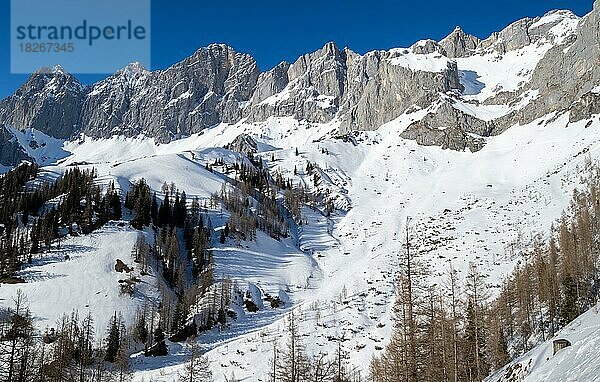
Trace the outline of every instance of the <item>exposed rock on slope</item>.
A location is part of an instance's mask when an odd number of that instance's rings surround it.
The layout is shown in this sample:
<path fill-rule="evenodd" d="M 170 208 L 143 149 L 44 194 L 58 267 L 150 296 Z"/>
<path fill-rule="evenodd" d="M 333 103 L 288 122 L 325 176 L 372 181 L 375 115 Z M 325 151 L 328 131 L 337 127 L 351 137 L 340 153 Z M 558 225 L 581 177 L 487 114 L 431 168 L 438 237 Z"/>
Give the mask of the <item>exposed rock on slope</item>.
<path fill-rule="evenodd" d="M 427 146 L 436 145 L 455 150 L 463 150 L 468 149 L 472 151 L 479 151 L 483 146 L 484 142 L 483 137 L 489 136 L 493 128 L 493 123 L 483 121 L 458 110 L 449 103 L 444 102 L 433 112 L 427 114 L 423 119 L 414 122 L 400 135 L 404 138 L 415 140 L 419 144 Z"/>
<path fill-rule="evenodd" d="M 229 144 L 226 148 L 233 151 L 244 154 L 256 154 L 258 150 L 257 143 L 250 135 L 246 134 L 241 134 L 234 139 L 234 141 Z"/>
<path fill-rule="evenodd" d="M 0 128 L 0 164 L 9 165 L 19 164 L 22 160 L 31 160 L 25 153 L 9 131 L 5 128 Z"/>

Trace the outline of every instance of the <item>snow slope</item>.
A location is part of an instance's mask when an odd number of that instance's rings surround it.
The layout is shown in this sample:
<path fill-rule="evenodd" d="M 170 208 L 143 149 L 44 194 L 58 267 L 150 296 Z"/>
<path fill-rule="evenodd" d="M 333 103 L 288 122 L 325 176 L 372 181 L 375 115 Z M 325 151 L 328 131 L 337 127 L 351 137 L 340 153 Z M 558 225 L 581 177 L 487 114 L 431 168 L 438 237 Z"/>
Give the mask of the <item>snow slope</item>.
<path fill-rule="evenodd" d="M 142 280 L 138 285 L 137 292 L 131 297 L 119 294 L 119 280 L 129 277 L 124 273 L 117 273 L 114 268 L 116 260 L 120 259 L 130 266 L 134 265 L 131 256 L 131 251 L 139 232 L 113 223 L 106 226 L 90 235 L 69 238 L 62 243 L 60 249 L 55 249 L 34 259 L 32 264 L 25 266 L 19 275 L 27 282 L 22 284 L 3 284 L 0 290 L 0 300 L 3 306 L 9 306 L 18 289 L 22 290 L 26 296 L 36 324 L 40 329 L 56 327 L 57 321 L 64 314 L 70 314 L 77 309 L 80 317 L 84 317 L 90 312 L 94 319 L 95 332 L 98 339 L 103 338 L 110 319 L 116 312 L 121 313 L 127 322 L 133 321 L 137 308 L 146 303 L 155 305 L 159 296 L 155 288 L 161 281 L 154 275 L 140 276 L 138 271 L 133 272 Z"/>
<path fill-rule="evenodd" d="M 293 167 L 300 169 L 295 180 L 312 187 L 311 176 L 304 173 L 307 159 L 317 164 L 324 175 L 317 188 L 338 192 L 349 204 L 348 212 L 341 211 L 330 218 L 307 208 L 303 212 L 308 224 L 302 227 L 298 235 L 299 252 L 292 243 L 258 242 L 216 249 L 217 264 L 246 291 L 258 286 L 273 293 L 283 290 L 289 295 L 311 351 L 333 351 L 339 339 L 351 352 L 351 358 L 357 365 L 367 365 L 371 355 L 384 345 L 391 329 L 390 313 L 394 290 L 394 267 L 402 250 L 400 235 L 408 216 L 420 234 L 420 255 L 434 269 L 433 278 L 439 278 L 451 264 L 463 274 L 471 261 L 478 263 L 492 286 L 497 285 L 521 258 L 531 236 L 537 232 L 544 232 L 567 204 L 587 156 L 598 159 L 598 118 L 586 129 L 587 120 L 568 125 L 568 115 L 545 117 L 525 126 L 515 126 L 502 135 L 488 139 L 487 145 L 478 153 L 458 152 L 420 146 L 397 136 L 411 121 L 406 116 L 375 131 L 356 136 L 357 145 L 328 137 L 330 129 L 322 127 L 324 139 L 306 139 L 300 122 L 289 120 L 273 120 L 263 125 L 219 126 L 192 140 L 182 155 L 145 153 L 142 158 L 126 161 L 116 166 L 109 164 L 99 166 L 100 173 L 121 178 L 148 177 L 153 188 L 160 187 L 161 179 L 173 180 L 190 194 L 205 194 L 220 187 L 218 175 L 203 172 L 202 162 L 213 162 L 215 157 L 233 155 L 225 150 L 205 149 L 219 137 L 225 142 L 243 131 L 252 134 L 264 151 L 263 158 L 271 169 L 293 176 Z M 283 341 L 284 312 L 267 311 L 259 317 L 245 317 L 231 328 L 232 333 L 209 333 L 200 337 L 209 354 L 218 379 L 235 371 L 236 376 L 259 380 L 266 369 L 273 340 Z M 141 360 L 138 378 L 169 380 L 181 366 L 146 366 Z M 74 156 L 85 161 L 86 152 L 76 150 Z M 175 347 L 181 359 L 186 348 Z M 300 147 L 300 156 L 295 155 L 295 146 Z M 319 331 L 312 330 L 318 323 Z"/>

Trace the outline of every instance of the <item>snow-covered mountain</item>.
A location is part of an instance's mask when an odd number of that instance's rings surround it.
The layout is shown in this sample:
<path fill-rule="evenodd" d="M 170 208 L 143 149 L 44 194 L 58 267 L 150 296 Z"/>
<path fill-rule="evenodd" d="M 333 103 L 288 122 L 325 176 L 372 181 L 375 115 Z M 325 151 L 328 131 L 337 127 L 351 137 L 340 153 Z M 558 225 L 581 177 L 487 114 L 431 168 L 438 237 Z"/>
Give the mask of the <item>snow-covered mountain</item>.
<path fill-rule="evenodd" d="M 206 170 L 219 161 L 229 165 L 245 161 L 248 150 L 260 158 L 271 175 L 280 174 L 305 187 L 319 202 L 316 208 L 301 206 L 303 224 L 290 227 L 290 237 L 278 240 L 260 231 L 255 240 L 214 243 L 215 275 L 226 276 L 261 309 L 253 313 L 240 307 L 226 331 L 211 330 L 199 336 L 218 381 L 234 375 L 248 381 L 266 381 L 273 341 L 283 341 L 286 318 L 294 312 L 309 352 L 335 352 L 339 342 L 349 351 L 350 360 L 366 373 L 371 356 L 379 354 L 391 336 L 396 284 L 396 271 L 403 248 L 401 235 L 408 218 L 419 233 L 417 251 L 432 270 L 431 282 L 439 281 L 451 264 L 463 278 L 471 262 L 487 275 L 492 292 L 496 294 L 502 281 L 522 259 L 536 233 L 545 232 L 568 205 L 586 162 L 600 160 L 600 74 L 596 66 L 600 56 L 600 2 L 596 2 L 593 12 L 581 18 L 567 11 L 555 11 L 538 18 L 520 20 L 483 40 L 456 29 L 442 41 L 422 40 L 410 47 L 359 54 L 330 43 L 290 64 L 285 62 L 266 72 L 260 72 L 253 58 L 224 45 L 210 45 L 167 70 L 152 72 L 135 63 L 91 86 L 84 86 L 59 67 L 38 71 L 12 96 L 0 102 L 0 163 L 9 166 L 28 158 L 42 165 L 41 180 L 54 180 L 71 167 L 96 168 L 103 189 L 112 181 L 123 194 L 141 177 L 159 194 L 165 180 L 207 204 L 223 184 L 236 185 L 223 164 Z M 122 312 L 125 320 L 132 320 L 138 308 L 154 303 L 165 282 L 159 274 L 138 275 L 143 286 L 133 298 L 118 294 L 120 274 L 113 271 L 116 259 L 132 264 L 131 250 L 140 232 L 114 221 L 94 233 L 65 238 L 61 248 L 34 260 L 19 273 L 27 283 L 1 286 L 0 301 L 9 301 L 19 288 L 25 292 L 39 328 L 48 327 L 71 309 L 93 313 L 97 334 L 102 336 L 114 311 Z M 546 356 L 548 343 L 519 359 L 525 380 L 543 380 L 555 366 L 572 380 L 600 380 L 600 370 L 578 351 L 598 341 L 586 342 L 585 333 L 596 334 L 595 313 L 589 312 L 578 321 L 585 330 L 573 336 L 574 347 L 553 358 Z M 174 381 L 182 369 L 189 347 L 171 342 L 169 357 L 155 360 L 138 353 L 131 356 L 135 380 Z M 216 233 L 222 230 L 231 213 L 221 208 L 206 208 Z M 285 307 L 273 308 L 265 302 L 276 295 Z M 561 336 L 576 331 L 577 321 L 562 331 Z M 499 381 L 508 374 L 505 369 L 491 378 Z"/>
<path fill-rule="evenodd" d="M 60 68 L 44 69 L 37 72 L 13 95 L 0 103 L 0 124 L 17 129 L 34 128 L 56 138 L 67 138 L 81 133 L 94 138 L 108 138 L 115 135 L 133 137 L 143 134 L 163 143 L 193 134 L 220 123 L 263 122 L 271 117 L 289 117 L 314 123 L 339 122 L 339 132 L 374 130 L 408 112 L 427 110 L 426 115 L 417 119 L 402 133 L 405 138 L 417 140 L 420 144 L 435 145 L 461 150 L 468 148 L 474 151 L 481 148 L 485 137 L 498 134 L 517 123 L 522 124 L 555 111 L 574 108 L 574 118 L 587 117 L 595 104 L 598 77 L 593 64 L 598 56 L 598 8 L 581 19 L 568 11 L 553 11 L 541 17 L 520 20 L 484 40 L 468 35 L 459 28 L 439 42 L 428 40 L 419 41 L 411 47 L 369 52 L 362 55 L 329 43 L 317 51 L 302 56 L 292 64 L 283 62 L 271 70 L 261 73 L 252 57 L 235 51 L 226 45 L 216 44 L 200 49 L 187 59 L 165 70 L 150 72 L 136 62 L 88 88 Z M 11 158 L 5 153 L 5 165 Z"/>

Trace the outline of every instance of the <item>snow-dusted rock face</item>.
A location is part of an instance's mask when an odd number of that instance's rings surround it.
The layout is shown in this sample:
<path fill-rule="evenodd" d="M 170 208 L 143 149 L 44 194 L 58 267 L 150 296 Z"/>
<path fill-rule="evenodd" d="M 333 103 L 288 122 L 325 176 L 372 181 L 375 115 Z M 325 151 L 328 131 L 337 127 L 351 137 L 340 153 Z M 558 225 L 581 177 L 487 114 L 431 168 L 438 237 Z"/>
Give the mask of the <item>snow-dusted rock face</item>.
<path fill-rule="evenodd" d="M 220 44 L 214 44 L 197 51 L 191 56 L 164 71 L 149 72 L 138 65 L 129 66 L 110 77 L 94 85 L 87 97 L 83 109 L 80 131 L 92 137 L 109 137 L 113 135 L 135 136 L 141 134 L 153 137 L 162 142 L 166 142 L 222 122 L 230 123 L 238 121 L 242 116 L 242 104 L 250 100 L 260 72 L 254 59 L 248 55 L 236 52 L 230 47 Z"/>
<path fill-rule="evenodd" d="M 375 51 L 360 55 L 348 49 L 341 50 L 333 43 L 329 43 L 316 52 L 302 56 L 293 65 L 282 64 L 261 76 L 254 96 L 248 110 L 249 121 L 262 121 L 272 116 L 292 116 L 297 119 L 318 123 L 329 122 L 338 116 L 342 132 L 354 130 L 373 130 L 399 116 L 409 107 L 415 105 L 426 107 L 437 97 L 437 93 L 461 89 L 456 64 L 440 53 L 441 47 L 433 41 L 424 41 L 416 44 L 410 49 L 395 49 L 388 51 Z"/>
<path fill-rule="evenodd" d="M 21 148 L 7 128 L 0 128 L 0 164 L 17 164 L 24 160 L 30 159 Z"/>
<path fill-rule="evenodd" d="M 426 108 L 439 98 L 439 94 L 462 90 L 456 63 L 439 53 L 439 46 L 428 41 L 416 43 L 411 50 L 401 49 L 394 49 L 387 52 L 371 52 L 354 59 L 348 68 L 348 90 L 343 99 L 340 111 L 341 126 L 342 130 L 373 130 L 403 114 L 408 108 L 416 106 Z"/>
<path fill-rule="evenodd" d="M 23 86 L 16 91 L 14 95 L 0 101 L 0 164 L 9 165 L 17 164 L 24 159 L 31 159 L 26 153 L 26 149 L 21 147 L 10 131 L 11 126 L 20 129 L 32 128 L 46 132 L 50 135 L 58 138 L 67 139 L 77 130 L 82 107 L 87 89 L 74 77 L 64 71 L 61 67 L 51 68 L 41 68 L 33 74 Z"/>
<path fill-rule="evenodd" d="M 328 122 L 337 114 L 339 101 L 345 90 L 346 52 L 340 50 L 332 43 L 328 43 L 318 51 L 301 56 L 296 62 L 290 65 L 282 63 L 261 77 L 257 86 L 258 92 L 248 107 L 247 114 L 250 121 L 262 121 L 272 116 L 292 116 L 298 119 L 304 119 L 314 122 Z"/>
<path fill-rule="evenodd" d="M 577 105 L 580 98 L 597 87 L 600 82 L 600 72 L 597 68 L 600 57 L 600 7 L 595 7 L 593 11 L 581 19 L 574 35 L 569 39 L 570 43 L 566 43 L 552 48 L 547 53 L 540 61 L 527 88 L 539 89 L 540 97 L 525 108 L 522 117 L 527 122 L 551 111 L 569 110 L 573 105 L 577 114 L 583 110 Z"/>
<path fill-rule="evenodd" d="M 586 95 L 600 84 L 600 72 L 594 69 L 600 57 L 599 38 L 600 9 L 597 5 L 592 12 L 581 19 L 569 11 L 552 11 L 541 17 L 521 19 L 483 40 L 468 34 L 458 27 L 440 42 L 421 40 L 411 47 L 369 52 L 362 55 L 329 43 L 317 51 L 302 56 L 292 64 L 283 62 L 267 72 L 261 72 L 252 56 L 236 52 L 229 46 L 216 44 L 200 49 L 188 58 L 163 71 L 150 72 L 137 63 L 132 64 L 90 87 L 82 86 L 76 79 L 59 68 L 37 71 L 15 94 L 0 103 L 0 125 L 20 129 L 33 128 L 50 136 L 67 139 L 81 133 L 92 138 L 149 136 L 163 143 L 193 134 L 220 123 L 263 122 L 273 117 L 288 117 L 317 124 L 336 123 L 340 133 L 373 130 L 413 110 L 428 110 L 401 134 L 422 144 L 435 145 L 457 150 L 479 150 L 488 136 L 499 134 L 515 124 L 525 124 L 543 115 L 573 109 L 573 121 L 587 117 L 598 110 L 595 94 Z M 20 158 L 20 154 L 11 153 L 7 137 L 3 142 L 2 163 L 9 164 Z"/>
<path fill-rule="evenodd" d="M 0 101 L 0 125 L 18 128 L 34 128 L 58 138 L 68 138 L 77 130 L 82 106 L 87 90 L 76 78 L 64 71 L 61 66 L 51 68 L 42 68 L 35 72 L 22 87 L 16 91 L 14 95 Z"/>
<path fill-rule="evenodd" d="M 565 25 L 560 26 L 571 21 L 577 22 L 578 17 L 569 11 L 552 11 L 542 17 L 538 17 L 533 19 L 529 18 L 522 19 L 511 24 L 506 28 L 500 32 L 494 33 L 488 38 L 480 42 L 477 48 L 482 49 L 492 49 L 500 53 L 504 53 L 520 49 L 528 45 L 537 43 L 546 40 L 561 42 L 567 36 L 563 32 L 569 33 Z"/>
<path fill-rule="evenodd" d="M 248 134 L 245 133 L 238 136 L 229 144 L 228 144 L 226 148 L 233 151 L 244 154 L 248 154 L 249 153 L 254 154 L 258 151 L 257 142 Z"/>
<path fill-rule="evenodd" d="M 493 127 L 493 123 L 484 121 L 459 110 L 455 108 L 448 102 L 443 102 L 433 111 L 428 113 L 423 119 L 413 122 L 407 129 L 402 132 L 401 137 L 413 140 L 422 145 L 429 146 L 435 145 L 455 150 L 463 150 L 468 149 L 472 151 L 476 151 L 480 150 L 484 143 L 482 137 L 489 136 Z"/>

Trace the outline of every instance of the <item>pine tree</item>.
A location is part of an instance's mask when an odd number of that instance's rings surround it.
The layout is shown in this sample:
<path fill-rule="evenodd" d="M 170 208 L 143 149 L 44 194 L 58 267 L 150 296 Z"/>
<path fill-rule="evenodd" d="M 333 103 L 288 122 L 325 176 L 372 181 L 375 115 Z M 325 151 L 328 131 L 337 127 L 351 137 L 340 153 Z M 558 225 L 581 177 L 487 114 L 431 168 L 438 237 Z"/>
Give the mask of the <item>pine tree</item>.
<path fill-rule="evenodd" d="M 158 226 L 163 227 L 167 225 L 171 225 L 172 215 L 170 202 L 170 198 L 168 192 L 164 195 L 164 199 L 159 208 L 158 213 Z"/>
<path fill-rule="evenodd" d="M 115 359 L 116 371 L 116 382 L 126 382 L 131 380 L 132 376 L 132 372 L 130 363 L 129 359 L 129 355 L 123 343 L 119 348 L 116 355 Z"/>
<path fill-rule="evenodd" d="M 116 361 L 117 357 L 121 344 L 120 322 L 115 311 L 114 315 L 111 319 L 108 330 L 108 336 L 106 341 L 107 345 L 106 344 L 105 360 L 112 363 Z"/>
<path fill-rule="evenodd" d="M 565 325 L 569 323 L 575 319 L 578 315 L 577 300 L 577 288 L 576 283 L 574 279 L 571 275 L 567 273 L 563 278 L 562 287 L 563 296 L 562 303 L 560 309 L 560 315 L 562 324 Z"/>
<path fill-rule="evenodd" d="M 165 335 L 161 323 L 159 323 L 154 331 L 153 336 L 153 346 L 146 351 L 145 354 L 147 356 L 166 356 L 168 353 L 168 348 L 165 342 Z"/>
<path fill-rule="evenodd" d="M 3 380 L 11 382 L 20 380 L 19 375 L 29 371 L 30 365 L 27 358 L 29 357 L 34 349 L 33 341 L 34 335 L 33 319 L 30 313 L 27 303 L 27 298 L 19 288 L 13 301 L 13 306 L 7 310 L 6 314 L 0 317 L 0 337 L 2 340 L 0 343 L 0 376 Z"/>
<path fill-rule="evenodd" d="M 287 329 L 288 340 L 285 347 L 280 353 L 277 367 L 279 371 L 279 380 L 282 382 L 299 382 L 304 381 L 310 369 L 309 368 L 308 360 L 305 353 L 305 347 L 301 340 L 299 330 L 296 321 L 295 315 L 293 312 L 288 316 Z"/>
<path fill-rule="evenodd" d="M 153 223 L 158 225 L 157 218 L 158 220 L 158 205 L 156 193 L 157 192 L 153 192 L 151 203 L 150 211 L 150 215 Z"/>
<path fill-rule="evenodd" d="M 146 322 L 145 315 L 146 314 L 140 313 L 139 312 L 134 329 L 134 338 L 141 343 L 146 344 L 148 340 L 148 336 L 149 334 Z"/>

